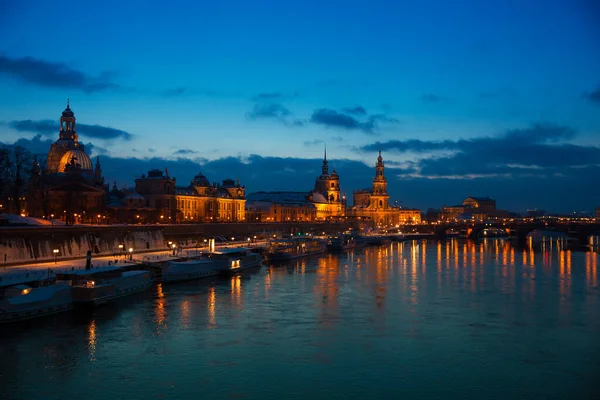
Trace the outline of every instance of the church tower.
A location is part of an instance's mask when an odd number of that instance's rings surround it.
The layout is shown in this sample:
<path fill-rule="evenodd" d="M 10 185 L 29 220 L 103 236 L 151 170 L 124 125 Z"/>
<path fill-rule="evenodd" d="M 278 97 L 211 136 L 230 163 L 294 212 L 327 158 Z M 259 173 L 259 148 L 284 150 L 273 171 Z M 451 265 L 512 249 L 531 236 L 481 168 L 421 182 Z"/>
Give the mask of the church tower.
<path fill-rule="evenodd" d="M 384 166 L 383 159 L 381 155 L 381 151 L 379 151 L 379 155 L 377 159 L 376 168 L 376 174 L 373 180 L 373 190 L 371 198 L 371 207 L 378 209 L 387 209 L 389 206 L 389 196 L 387 193 L 387 181 L 384 174 Z"/>
<path fill-rule="evenodd" d="M 328 171 L 328 162 L 326 156 L 327 156 L 326 151 L 326 146 L 325 144 L 324 157 L 322 167 L 322 175 L 324 175 L 324 176 L 329 174 Z"/>
<path fill-rule="evenodd" d="M 73 112 L 70 108 L 70 103 L 68 99 L 66 108 L 62 113 L 60 120 L 60 127 L 59 138 L 56 142 L 52 144 L 47 159 L 47 166 L 49 174 L 59 172 L 60 161 L 65 153 L 72 150 L 79 150 L 84 151 L 84 145 L 78 142 L 78 136 L 75 130 L 75 125 L 76 119 Z"/>

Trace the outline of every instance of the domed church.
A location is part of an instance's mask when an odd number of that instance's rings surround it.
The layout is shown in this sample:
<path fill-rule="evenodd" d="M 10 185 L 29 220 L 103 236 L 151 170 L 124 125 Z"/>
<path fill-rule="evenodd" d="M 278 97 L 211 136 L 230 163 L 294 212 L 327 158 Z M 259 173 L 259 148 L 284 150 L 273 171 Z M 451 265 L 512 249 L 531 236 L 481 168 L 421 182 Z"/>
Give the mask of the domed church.
<path fill-rule="evenodd" d="M 104 209 L 104 201 L 107 190 L 104 184 L 99 158 L 97 158 L 95 168 L 90 158 L 85 152 L 83 144 L 79 142 L 79 138 L 75 128 L 76 119 L 68 101 L 60 119 L 59 139 L 51 145 L 47 158 L 47 164 L 45 169 L 35 162 L 29 187 L 28 202 L 29 215 L 63 220 L 68 224 L 80 222 L 90 223 L 95 221 Z"/>

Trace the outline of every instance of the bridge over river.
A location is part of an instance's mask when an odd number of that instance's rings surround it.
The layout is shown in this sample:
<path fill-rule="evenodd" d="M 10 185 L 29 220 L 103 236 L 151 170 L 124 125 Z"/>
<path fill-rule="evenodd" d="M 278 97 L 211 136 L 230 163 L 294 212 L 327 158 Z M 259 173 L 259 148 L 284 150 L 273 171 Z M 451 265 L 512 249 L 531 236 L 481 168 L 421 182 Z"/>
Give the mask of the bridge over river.
<path fill-rule="evenodd" d="M 468 238 L 472 239 L 476 239 L 482 236 L 484 230 L 489 229 L 496 229 L 505 231 L 508 236 L 517 240 L 517 243 L 525 244 L 528 235 L 535 231 L 550 231 L 563 234 L 570 238 L 577 239 L 582 245 L 589 241 L 590 236 L 600 235 L 600 223 L 596 222 L 574 222 L 552 221 L 530 221 L 524 222 L 520 221 L 508 222 L 504 221 L 492 222 L 491 221 L 476 223 L 471 222 L 463 223 L 451 223 L 438 225 L 435 229 L 436 235 L 441 238 L 446 237 L 450 231 L 460 231 L 465 233 Z"/>

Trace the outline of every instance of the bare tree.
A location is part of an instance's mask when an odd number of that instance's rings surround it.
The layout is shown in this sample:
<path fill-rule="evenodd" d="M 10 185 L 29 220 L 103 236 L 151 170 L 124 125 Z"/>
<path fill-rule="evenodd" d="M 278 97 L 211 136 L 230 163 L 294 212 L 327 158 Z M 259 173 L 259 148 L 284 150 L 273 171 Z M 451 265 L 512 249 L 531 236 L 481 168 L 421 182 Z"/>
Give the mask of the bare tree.
<path fill-rule="evenodd" d="M 9 205 L 13 212 L 17 213 L 21 213 L 21 200 L 24 195 L 24 190 L 30 176 L 32 167 L 33 159 L 32 154 L 26 149 L 20 146 L 6 147 L 1 149 L 0 156 L 0 173 L 3 186 L 5 186 L 5 191 L 4 195 L 11 198 Z"/>

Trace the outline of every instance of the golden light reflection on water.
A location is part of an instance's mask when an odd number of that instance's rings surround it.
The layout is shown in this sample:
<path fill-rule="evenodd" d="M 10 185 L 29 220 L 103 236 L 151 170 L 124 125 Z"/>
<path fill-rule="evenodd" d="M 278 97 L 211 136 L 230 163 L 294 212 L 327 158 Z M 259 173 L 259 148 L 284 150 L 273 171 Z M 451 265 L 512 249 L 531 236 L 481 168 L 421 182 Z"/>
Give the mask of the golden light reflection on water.
<path fill-rule="evenodd" d="M 184 328 L 188 328 L 189 326 L 190 306 L 191 308 L 190 301 L 191 300 L 183 300 L 180 305 L 180 311 L 181 323 Z"/>
<path fill-rule="evenodd" d="M 560 302 L 563 306 L 569 299 L 571 292 L 571 250 L 561 250 L 559 254 L 559 286 Z"/>
<path fill-rule="evenodd" d="M 167 327 L 166 320 L 166 312 L 165 308 L 166 302 L 165 296 L 163 292 L 162 283 L 157 284 L 157 298 L 155 304 L 155 319 L 157 327 L 159 330 Z"/>
<path fill-rule="evenodd" d="M 211 328 L 216 326 L 216 294 L 215 287 L 210 287 L 208 291 L 208 299 L 207 303 L 208 315 L 208 327 Z"/>
<path fill-rule="evenodd" d="M 95 361 L 96 359 L 96 346 L 97 342 L 96 333 L 96 322 L 95 320 L 91 320 L 88 326 L 88 344 L 87 346 L 89 354 L 89 360 L 91 361 Z"/>
<path fill-rule="evenodd" d="M 598 288 L 598 275 L 597 268 L 598 258 L 598 254 L 594 252 L 586 252 L 586 283 L 589 289 Z"/>
<path fill-rule="evenodd" d="M 340 289 L 337 279 L 339 274 L 340 262 L 340 258 L 330 254 L 319 259 L 316 271 L 316 280 L 314 290 L 318 307 L 320 310 L 320 321 L 328 327 L 332 321 L 338 314 L 338 298 Z"/>
<path fill-rule="evenodd" d="M 231 277 L 231 295 L 232 303 L 237 305 L 241 305 L 242 303 L 242 291 L 241 276 L 237 275 Z"/>

